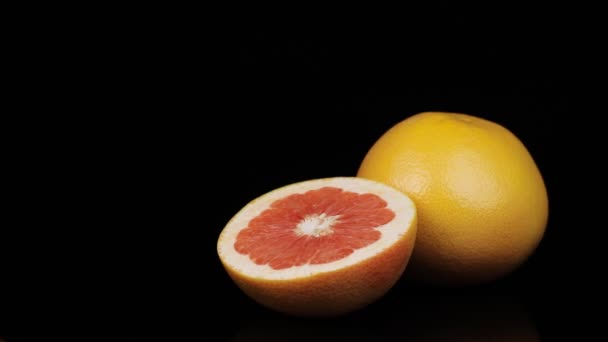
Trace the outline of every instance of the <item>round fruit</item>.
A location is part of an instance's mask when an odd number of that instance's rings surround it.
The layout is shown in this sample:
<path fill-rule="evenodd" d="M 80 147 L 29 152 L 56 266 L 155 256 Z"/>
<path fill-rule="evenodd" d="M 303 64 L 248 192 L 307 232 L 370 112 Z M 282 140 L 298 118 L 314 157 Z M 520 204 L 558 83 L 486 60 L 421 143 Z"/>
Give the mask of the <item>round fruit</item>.
<path fill-rule="evenodd" d="M 439 284 L 471 284 L 494 280 L 514 270 L 527 259 L 536 248 L 543 236 L 548 218 L 548 199 L 542 177 L 534 161 L 521 141 L 504 127 L 487 120 L 464 114 L 429 112 L 415 115 L 392 127 L 374 144 L 365 157 L 357 176 L 384 182 L 408 194 L 416 204 L 419 221 L 419 231 L 411 263 L 412 276 L 424 281 Z"/>
<path fill-rule="evenodd" d="M 295 183 L 270 192 L 249 203 L 230 220 L 218 239 L 218 254 L 228 274 L 242 290 L 254 300 L 272 309 L 289 314 L 308 316 L 329 316 L 342 314 L 361 308 L 385 294 L 402 275 L 411 254 L 416 232 L 416 210 L 414 204 L 406 195 L 382 183 L 353 177 L 337 177 Z"/>

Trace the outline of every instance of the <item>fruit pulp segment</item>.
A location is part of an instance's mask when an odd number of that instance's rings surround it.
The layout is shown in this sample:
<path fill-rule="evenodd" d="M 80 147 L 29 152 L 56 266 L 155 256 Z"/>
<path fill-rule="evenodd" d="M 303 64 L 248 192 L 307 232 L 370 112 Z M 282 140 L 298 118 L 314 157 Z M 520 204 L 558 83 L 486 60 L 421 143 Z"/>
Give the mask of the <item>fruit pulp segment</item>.
<path fill-rule="evenodd" d="M 275 201 L 269 207 L 249 222 L 247 227 L 238 233 L 234 247 L 237 252 L 249 256 L 252 261 L 259 265 L 267 265 L 276 270 L 309 264 L 324 264 L 345 258 L 356 250 L 367 246 L 379 240 L 382 233 L 376 229 L 395 219 L 395 213 L 387 207 L 387 202 L 375 194 L 350 192 L 336 187 L 324 187 L 303 193 L 293 194 Z"/>

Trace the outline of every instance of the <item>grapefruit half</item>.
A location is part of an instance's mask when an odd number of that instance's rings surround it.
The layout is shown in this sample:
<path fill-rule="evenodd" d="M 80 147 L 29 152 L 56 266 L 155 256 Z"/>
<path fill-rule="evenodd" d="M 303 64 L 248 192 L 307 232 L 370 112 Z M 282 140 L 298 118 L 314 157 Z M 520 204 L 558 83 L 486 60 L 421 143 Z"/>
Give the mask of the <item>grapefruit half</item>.
<path fill-rule="evenodd" d="M 352 177 L 337 177 L 305 181 L 289 185 L 270 192 L 250 202 L 231 219 L 220 234 L 217 247 L 219 257 L 228 274 L 245 293 L 260 304 L 283 313 L 304 316 L 334 316 L 354 311 L 374 301 L 386 293 L 399 279 L 406 267 L 414 245 L 417 219 L 414 203 L 402 192 L 376 181 Z"/>

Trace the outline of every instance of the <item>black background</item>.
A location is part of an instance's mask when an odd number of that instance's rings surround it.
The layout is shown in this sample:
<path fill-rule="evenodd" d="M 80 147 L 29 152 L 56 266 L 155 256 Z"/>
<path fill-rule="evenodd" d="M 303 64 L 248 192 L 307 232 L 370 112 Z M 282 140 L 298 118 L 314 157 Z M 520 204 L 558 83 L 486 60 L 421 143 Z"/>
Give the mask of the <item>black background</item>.
<path fill-rule="evenodd" d="M 412 13 L 406 19 L 323 26 L 316 25 L 243 23 L 202 30 L 188 21 L 156 26 L 139 25 L 110 35 L 95 30 L 47 45 L 47 51 L 60 53 L 75 41 L 81 42 L 79 54 L 35 69 L 47 94 L 24 104 L 69 113 L 38 117 L 23 115 L 15 125 L 14 182 L 19 189 L 9 208 L 19 219 L 3 240 L 3 316 L 9 341 L 26 340 L 27 334 L 141 339 L 162 336 L 189 336 L 193 341 L 214 336 L 215 341 L 258 334 L 282 340 L 316 336 L 404 339 L 425 330 L 450 332 L 455 322 L 481 334 L 495 328 L 484 319 L 499 321 L 496 331 L 510 331 L 510 317 L 531 321 L 543 338 L 565 334 L 570 317 L 559 309 L 572 302 L 562 293 L 575 282 L 567 278 L 571 258 L 564 251 L 578 248 L 566 228 L 558 171 L 554 156 L 558 140 L 555 128 L 558 118 L 574 114 L 568 79 L 575 68 L 563 53 L 570 49 L 568 34 L 547 23 L 530 30 L 537 16 L 514 17 L 494 9 L 482 17 L 439 4 L 431 18 L 418 21 Z M 332 321 L 311 321 L 285 317 L 262 308 L 246 297 L 227 277 L 216 254 L 217 237 L 228 220 L 249 201 L 272 189 L 294 182 L 321 177 L 353 176 L 369 147 L 392 125 L 421 111 L 465 112 L 494 121 L 510 129 L 528 148 L 543 175 L 549 193 L 550 215 L 546 235 L 535 254 L 516 272 L 494 283 L 461 289 L 434 288 L 401 281 L 385 298 L 357 313 Z"/>

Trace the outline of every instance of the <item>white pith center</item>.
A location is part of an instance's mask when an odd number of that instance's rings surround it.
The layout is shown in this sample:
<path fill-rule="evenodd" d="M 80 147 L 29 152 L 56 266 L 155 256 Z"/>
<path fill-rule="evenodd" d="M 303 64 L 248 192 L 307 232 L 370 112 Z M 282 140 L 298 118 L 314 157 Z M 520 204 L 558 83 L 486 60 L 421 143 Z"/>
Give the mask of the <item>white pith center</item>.
<path fill-rule="evenodd" d="M 329 216 L 324 213 L 320 214 L 321 215 L 315 214 L 307 216 L 298 223 L 296 227 L 295 232 L 298 236 L 307 235 L 315 237 L 318 237 L 330 234 L 333 232 L 332 227 L 338 220 L 340 216 Z"/>

